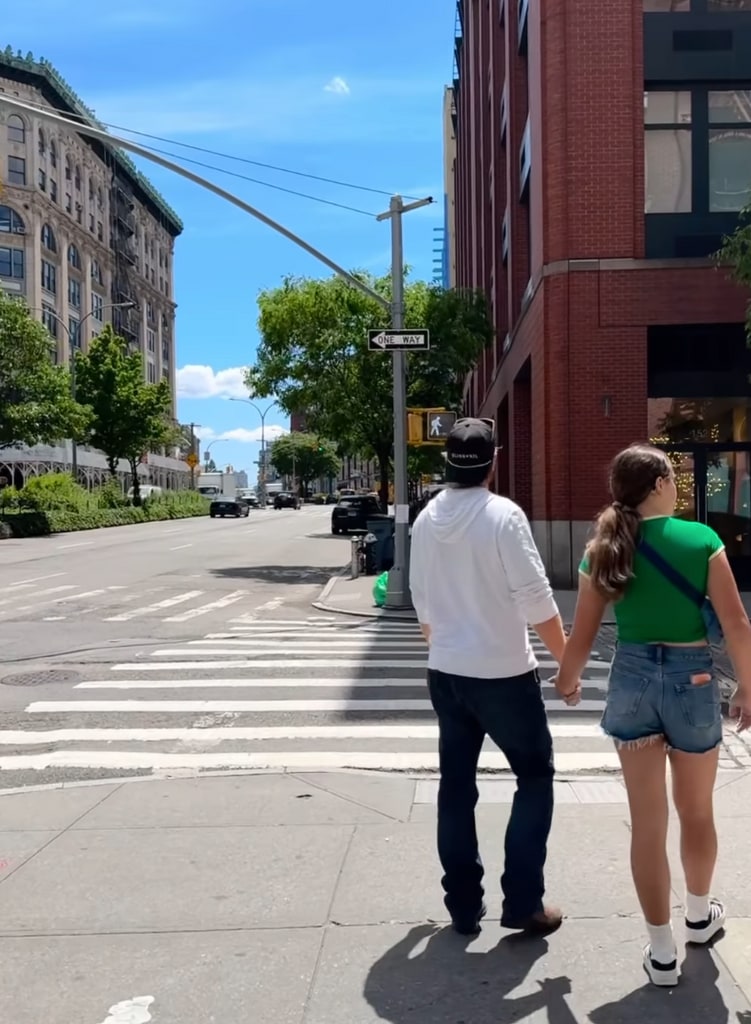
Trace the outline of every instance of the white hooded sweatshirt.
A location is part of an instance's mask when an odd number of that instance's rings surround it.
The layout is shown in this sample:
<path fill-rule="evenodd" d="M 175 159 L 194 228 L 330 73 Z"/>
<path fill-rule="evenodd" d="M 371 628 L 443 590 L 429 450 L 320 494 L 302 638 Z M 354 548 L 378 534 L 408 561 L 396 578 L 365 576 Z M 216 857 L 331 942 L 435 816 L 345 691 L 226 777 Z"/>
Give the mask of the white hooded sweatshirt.
<path fill-rule="evenodd" d="M 502 678 L 520 675 L 538 666 L 529 640 L 528 626 L 548 621 L 559 612 L 525 513 L 513 502 L 479 487 L 464 489 L 448 488 L 439 493 L 417 517 L 411 534 L 410 587 L 419 622 L 430 627 L 429 669 L 472 678 Z"/>

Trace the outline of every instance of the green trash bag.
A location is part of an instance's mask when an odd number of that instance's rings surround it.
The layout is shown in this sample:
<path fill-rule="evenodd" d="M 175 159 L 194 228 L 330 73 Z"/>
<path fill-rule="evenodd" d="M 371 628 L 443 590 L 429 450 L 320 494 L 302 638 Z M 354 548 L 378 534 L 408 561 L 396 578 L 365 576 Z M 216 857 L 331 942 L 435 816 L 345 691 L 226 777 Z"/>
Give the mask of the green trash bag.
<path fill-rule="evenodd" d="M 389 572 L 385 571 L 376 578 L 373 589 L 373 596 L 374 602 L 377 607 L 381 607 L 385 606 L 388 583 Z"/>

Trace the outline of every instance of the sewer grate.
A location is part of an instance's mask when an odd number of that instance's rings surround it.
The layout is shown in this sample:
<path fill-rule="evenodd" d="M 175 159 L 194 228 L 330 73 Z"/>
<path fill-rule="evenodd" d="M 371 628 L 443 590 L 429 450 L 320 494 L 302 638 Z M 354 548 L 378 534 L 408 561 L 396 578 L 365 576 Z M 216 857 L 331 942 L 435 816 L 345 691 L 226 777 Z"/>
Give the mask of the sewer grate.
<path fill-rule="evenodd" d="M 80 673 L 55 670 L 48 670 L 36 672 L 24 673 L 3 677 L 0 684 L 7 686 L 28 687 L 47 685 L 76 683 L 82 678 Z"/>

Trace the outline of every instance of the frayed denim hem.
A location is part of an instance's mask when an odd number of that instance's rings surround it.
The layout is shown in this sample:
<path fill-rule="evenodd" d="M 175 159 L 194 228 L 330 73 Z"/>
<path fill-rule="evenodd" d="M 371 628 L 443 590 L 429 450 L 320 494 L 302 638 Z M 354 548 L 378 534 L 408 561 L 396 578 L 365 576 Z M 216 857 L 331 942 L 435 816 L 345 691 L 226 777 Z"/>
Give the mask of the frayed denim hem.
<path fill-rule="evenodd" d="M 663 733 L 651 734 L 646 736 L 628 740 L 624 740 L 611 734 L 604 730 L 606 735 L 612 740 L 617 750 L 633 750 L 642 749 L 657 743 L 663 743 L 666 750 L 670 749 L 665 737 Z"/>

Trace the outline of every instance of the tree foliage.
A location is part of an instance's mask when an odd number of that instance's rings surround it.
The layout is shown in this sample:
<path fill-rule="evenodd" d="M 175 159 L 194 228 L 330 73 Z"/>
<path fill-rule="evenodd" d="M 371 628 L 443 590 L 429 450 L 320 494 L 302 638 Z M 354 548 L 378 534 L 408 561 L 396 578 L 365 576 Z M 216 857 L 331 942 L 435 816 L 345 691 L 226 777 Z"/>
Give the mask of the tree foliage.
<path fill-rule="evenodd" d="M 270 451 L 270 460 L 279 473 L 299 480 L 304 490 L 310 481 L 320 478 L 338 475 L 340 463 L 336 448 L 332 443 L 323 439 L 318 434 L 294 432 L 280 437 L 273 442 Z"/>
<path fill-rule="evenodd" d="M 51 359 L 53 343 L 46 329 L 34 319 L 23 302 L 6 296 L 0 290 L 0 448 L 18 445 L 53 444 L 63 439 L 80 437 L 86 424 L 86 411 L 71 397 L 71 381 L 67 367 L 54 366 Z"/>
<path fill-rule="evenodd" d="M 137 469 L 148 451 L 176 440 L 175 429 L 170 420 L 171 396 L 167 380 L 152 384 L 144 382 L 143 365 L 140 353 L 128 353 L 126 342 L 107 325 L 91 343 L 87 355 L 79 354 L 76 362 L 79 400 L 90 408 L 91 416 L 87 441 L 106 455 L 110 472 L 114 478 L 119 459 L 126 459 L 130 465 L 135 505 L 140 503 Z"/>
<path fill-rule="evenodd" d="M 367 330 L 389 326 L 389 315 L 380 305 L 339 279 L 287 278 L 279 287 L 259 295 L 259 327 L 261 338 L 254 364 L 247 373 L 247 384 L 253 394 L 263 397 L 273 395 L 286 413 L 304 412 L 312 428 L 335 441 L 340 451 L 378 459 L 382 493 L 387 487 L 393 437 L 393 389 L 390 356 L 367 351 Z M 430 352 L 406 354 L 408 405 L 460 409 L 464 378 L 494 336 L 483 293 L 448 291 L 420 282 L 406 282 L 404 322 L 407 328 L 426 327 L 432 332 Z M 357 275 L 381 295 L 390 298 L 390 277 L 375 278 L 361 273 Z"/>
<path fill-rule="evenodd" d="M 740 213 L 738 224 L 733 234 L 724 238 L 722 247 L 716 255 L 718 263 L 731 268 L 732 276 L 741 284 L 751 290 L 751 203 Z M 751 296 L 746 307 L 746 332 L 748 343 L 751 346 Z"/>

